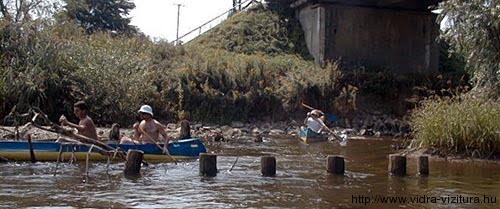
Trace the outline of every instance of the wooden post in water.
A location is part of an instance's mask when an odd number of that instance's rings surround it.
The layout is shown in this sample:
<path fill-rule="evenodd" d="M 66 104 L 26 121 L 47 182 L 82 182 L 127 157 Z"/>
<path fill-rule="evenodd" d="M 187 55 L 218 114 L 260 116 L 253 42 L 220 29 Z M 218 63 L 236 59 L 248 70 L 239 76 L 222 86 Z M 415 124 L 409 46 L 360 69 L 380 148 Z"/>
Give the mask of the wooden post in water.
<path fill-rule="evenodd" d="M 327 171 L 328 173 L 337 174 L 343 175 L 345 170 L 345 162 L 343 157 L 339 156 L 329 155 L 327 158 Z"/>
<path fill-rule="evenodd" d="M 217 174 L 217 155 L 206 153 L 202 153 L 201 155 L 200 153 L 199 164 L 199 171 L 200 175 L 210 177 L 215 177 Z"/>
<path fill-rule="evenodd" d="M 30 155 L 31 163 L 35 163 L 36 161 L 35 155 L 34 153 L 33 146 L 31 138 L 31 134 L 27 134 L 26 138 L 27 138 L 28 143 L 30 152 Z"/>
<path fill-rule="evenodd" d="M 429 163 L 428 156 L 419 156 L 417 160 L 417 166 L 418 174 L 421 175 L 425 176 L 429 175 Z"/>
<path fill-rule="evenodd" d="M 402 176 L 406 175 L 406 157 L 402 155 L 398 154 L 393 154 L 389 155 L 389 164 L 388 169 L 390 174 L 393 175 L 398 176 Z"/>
<path fill-rule="evenodd" d="M 126 177 L 136 178 L 140 177 L 140 173 L 141 165 L 143 158 L 144 152 L 140 150 L 129 149 L 127 153 L 125 166 L 124 171 L 125 178 Z"/>
<path fill-rule="evenodd" d="M 276 174 L 276 160 L 274 156 L 262 156 L 261 159 L 261 172 L 263 176 L 275 176 Z"/>

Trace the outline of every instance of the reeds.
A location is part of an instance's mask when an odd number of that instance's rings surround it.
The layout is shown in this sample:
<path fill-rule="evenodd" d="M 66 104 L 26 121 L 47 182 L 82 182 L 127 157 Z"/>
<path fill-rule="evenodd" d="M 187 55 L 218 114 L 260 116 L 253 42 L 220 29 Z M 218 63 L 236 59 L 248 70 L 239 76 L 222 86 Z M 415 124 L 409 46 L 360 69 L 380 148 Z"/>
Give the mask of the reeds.
<path fill-rule="evenodd" d="M 452 99 L 442 99 L 442 98 L 426 101 L 423 106 L 412 114 L 412 128 L 419 146 L 435 148 L 446 154 L 463 154 L 467 156 L 475 157 L 488 158 L 500 155 L 500 102 L 476 98 L 469 96 L 463 96 Z"/>

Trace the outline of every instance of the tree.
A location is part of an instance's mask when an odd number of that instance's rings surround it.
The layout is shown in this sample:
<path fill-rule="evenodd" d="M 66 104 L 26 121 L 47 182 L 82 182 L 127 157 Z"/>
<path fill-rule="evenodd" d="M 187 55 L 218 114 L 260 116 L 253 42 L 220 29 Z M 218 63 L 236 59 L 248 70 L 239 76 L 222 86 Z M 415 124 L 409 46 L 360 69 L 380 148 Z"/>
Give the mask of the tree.
<path fill-rule="evenodd" d="M 130 25 L 131 18 L 127 17 L 130 11 L 135 8 L 135 4 L 129 0 L 65 0 L 66 4 L 65 9 L 66 16 L 70 19 L 74 20 L 77 24 L 84 28 L 88 34 L 91 34 L 100 31 L 116 32 L 122 34 L 137 34 L 137 27 Z"/>
<path fill-rule="evenodd" d="M 447 24 L 442 36 L 448 40 L 456 51 L 466 56 L 466 69 L 472 74 L 476 92 L 485 96 L 498 98 L 500 95 L 500 1 L 496 0 L 477 0 L 473 1 L 467 0 L 449 0 L 441 3 L 439 7 L 443 9 L 440 15 L 441 20 L 445 19 Z"/>
<path fill-rule="evenodd" d="M 34 19 L 33 16 L 38 17 L 46 17 L 50 16 L 57 10 L 59 5 L 57 0 L 52 2 L 41 0 L 0 0 L 0 12 L 2 19 L 6 22 L 6 25 L 10 25 L 7 23 L 24 23 Z"/>
<path fill-rule="evenodd" d="M 272 11 L 276 12 L 282 16 L 289 18 L 293 18 L 294 13 L 294 9 L 289 6 L 296 0 L 266 0 L 267 5 Z"/>

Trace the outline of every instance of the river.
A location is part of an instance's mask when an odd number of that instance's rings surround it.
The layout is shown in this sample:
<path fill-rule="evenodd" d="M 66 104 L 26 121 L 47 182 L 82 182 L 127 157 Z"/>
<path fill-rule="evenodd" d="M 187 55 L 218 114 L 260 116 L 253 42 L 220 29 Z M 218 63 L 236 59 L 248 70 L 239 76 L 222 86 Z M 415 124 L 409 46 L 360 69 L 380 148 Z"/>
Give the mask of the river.
<path fill-rule="evenodd" d="M 430 159 L 430 175 L 426 177 L 416 176 L 416 159 L 408 159 L 408 175 L 403 177 L 394 177 L 387 174 L 388 155 L 395 152 L 391 147 L 393 141 L 389 139 L 350 139 L 346 147 L 342 147 L 337 143 L 330 142 L 306 145 L 291 137 L 270 137 L 262 143 L 256 143 L 251 140 L 234 140 L 227 142 L 215 142 L 206 145 L 209 152 L 218 154 L 217 165 L 219 172 L 214 178 L 199 176 L 199 166 L 196 160 L 173 163 L 158 163 L 142 169 L 142 177 L 135 180 L 124 178 L 122 172 L 125 163 L 111 163 L 108 173 L 106 163 L 91 163 L 88 180 L 84 182 L 83 176 L 85 168 L 83 163 L 71 164 L 66 163 L 60 164 L 55 177 L 54 173 L 56 162 L 20 163 L 0 163 L 0 208 L 389 208 L 499 208 L 500 189 L 500 163 L 480 161 L 448 161 L 440 159 Z M 341 155 L 345 157 L 346 172 L 344 176 L 333 175 L 326 172 L 326 159 L 327 155 Z M 277 164 L 277 175 L 273 177 L 263 177 L 260 173 L 260 155 L 275 155 Z M 489 203 L 474 203 L 475 199 L 482 202 L 489 201 Z M 233 171 L 229 170 L 237 158 Z"/>

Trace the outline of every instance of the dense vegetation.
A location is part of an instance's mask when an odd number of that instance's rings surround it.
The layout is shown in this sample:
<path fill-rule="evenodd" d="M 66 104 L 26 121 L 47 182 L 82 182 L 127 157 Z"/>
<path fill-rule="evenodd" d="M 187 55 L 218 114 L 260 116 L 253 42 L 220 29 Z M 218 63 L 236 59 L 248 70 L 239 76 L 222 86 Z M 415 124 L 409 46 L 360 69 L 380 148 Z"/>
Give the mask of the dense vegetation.
<path fill-rule="evenodd" d="M 331 62 L 324 67 L 317 67 L 308 55 L 299 25 L 291 16 L 290 10 L 281 7 L 287 0 L 269 1 L 269 8 L 260 5 L 233 16 L 228 20 L 197 39 L 182 46 L 175 46 L 164 40 L 153 42 L 130 25 L 125 15 L 135 6 L 127 1 L 87 1 L 67 0 L 66 7 L 53 7 L 41 0 L 17 1 L 26 5 L 17 9 L 11 5 L 1 5 L 0 32 L 0 74 L 0 116 L 5 124 L 12 124 L 16 119 L 10 112 L 25 113 L 31 108 L 40 108 L 54 121 L 62 114 L 74 117 L 71 110 L 73 102 L 86 100 L 92 107 L 91 115 L 99 125 L 114 123 L 132 124 L 136 118 L 138 106 L 146 103 L 153 106 L 156 118 L 174 123 L 180 113 L 189 115 L 195 121 L 226 123 L 235 120 L 247 121 L 288 119 L 306 112 L 299 104 L 305 102 L 329 112 L 341 114 L 351 111 L 368 112 L 380 111 L 400 115 L 417 106 L 420 99 L 430 98 L 416 109 L 412 116 L 414 135 L 420 145 L 437 148 L 445 153 L 465 153 L 469 155 L 485 157 L 499 154 L 498 91 L 499 53 L 498 40 L 499 28 L 498 13 L 499 3 L 495 1 L 478 1 L 470 4 L 459 0 L 446 1 L 442 6 L 452 23 L 441 42 L 440 73 L 428 75 L 397 75 L 384 70 L 360 66 L 341 71 L 337 64 Z M 102 10 L 108 7 L 116 8 L 112 16 Z M 347 109 L 341 106 L 353 101 L 355 106 Z M 473 83 L 469 84 L 469 77 L 473 77 Z M 475 91 L 468 92 L 471 85 Z M 358 100 L 349 97 L 358 95 Z"/>
<path fill-rule="evenodd" d="M 442 34 L 450 43 L 457 52 L 465 56 L 467 62 L 466 68 L 473 77 L 473 81 L 475 85 L 475 90 L 477 95 L 484 94 L 481 96 L 497 98 L 500 96 L 500 1 L 494 0 L 480 0 L 476 1 L 458 0 L 449 0 L 440 4 L 440 8 L 444 10 L 440 15 L 442 20 L 446 17 L 447 21 L 446 28 Z"/>
<path fill-rule="evenodd" d="M 466 156 L 481 157 L 487 158 L 500 156 L 500 121 L 500 104 L 491 100 L 468 98 L 462 98 L 456 97 L 453 99 L 447 99 L 437 98 L 426 102 L 421 110 L 416 112 L 413 116 L 413 128 L 419 146 L 432 147 L 442 154 L 465 154 Z"/>
<path fill-rule="evenodd" d="M 445 98 L 433 97 L 424 103 L 412 116 L 412 125 L 417 143 L 421 146 L 432 148 L 444 154 L 464 154 L 468 156 L 492 158 L 500 156 L 500 103 L 499 99 L 500 93 L 500 25 L 500 2 L 488 0 L 475 1 L 457 0 L 444 1 L 440 6 L 443 10 L 440 19 L 447 18 L 447 26 L 442 35 L 449 44 L 444 46 L 456 55 L 462 55 L 463 59 L 459 57 L 455 57 L 442 64 L 451 65 L 458 65 L 465 61 L 465 69 L 472 78 L 473 90 L 465 94 L 450 94 Z"/>
<path fill-rule="evenodd" d="M 261 53 L 270 56 L 274 56 L 282 54 L 297 54 L 308 60 L 312 59 L 308 52 L 300 26 L 297 20 L 288 16 L 283 16 L 273 10 L 267 9 L 261 4 L 251 8 L 243 14 L 236 15 L 227 20 L 222 26 L 214 28 L 208 33 L 189 43 L 189 45 L 203 45 L 212 48 L 222 49 L 237 53 L 250 54 Z"/>
<path fill-rule="evenodd" d="M 261 7 L 234 16 L 234 21 L 244 20 L 247 15 L 255 27 L 243 29 L 252 33 L 259 31 L 268 31 L 258 43 L 277 51 L 260 48 L 249 48 L 255 42 L 238 42 L 241 49 L 249 49 L 245 52 L 233 49 L 226 49 L 205 44 L 193 44 L 183 47 L 170 45 L 167 41 L 153 42 L 143 35 L 128 36 L 118 36 L 112 31 L 95 30 L 90 34 L 86 28 L 59 12 L 55 18 L 39 19 L 17 24 L 6 21 L 2 31 L 2 64 L 5 95 L 3 105 L 2 117 L 6 116 L 10 109 L 16 106 L 16 111 L 22 113 L 33 107 L 39 107 L 55 121 L 60 114 L 72 115 L 71 111 L 72 103 L 81 100 L 87 101 L 92 107 L 91 115 L 98 124 L 106 124 L 117 122 L 130 124 L 135 120 L 137 108 L 144 103 L 152 104 L 158 118 L 174 122 L 177 118 L 177 113 L 182 111 L 190 113 L 192 120 L 224 123 L 237 120 L 283 119 L 300 107 L 299 102 L 309 98 L 325 98 L 325 104 L 332 101 L 339 85 L 340 71 L 334 63 L 324 68 L 317 67 L 310 61 L 304 61 L 295 51 L 286 38 L 275 39 L 288 36 L 287 31 L 281 30 L 275 21 L 277 17 Z M 239 24 L 232 22 L 219 26 L 220 31 L 225 31 Z M 244 33 L 240 35 L 228 40 L 238 40 Z"/>

